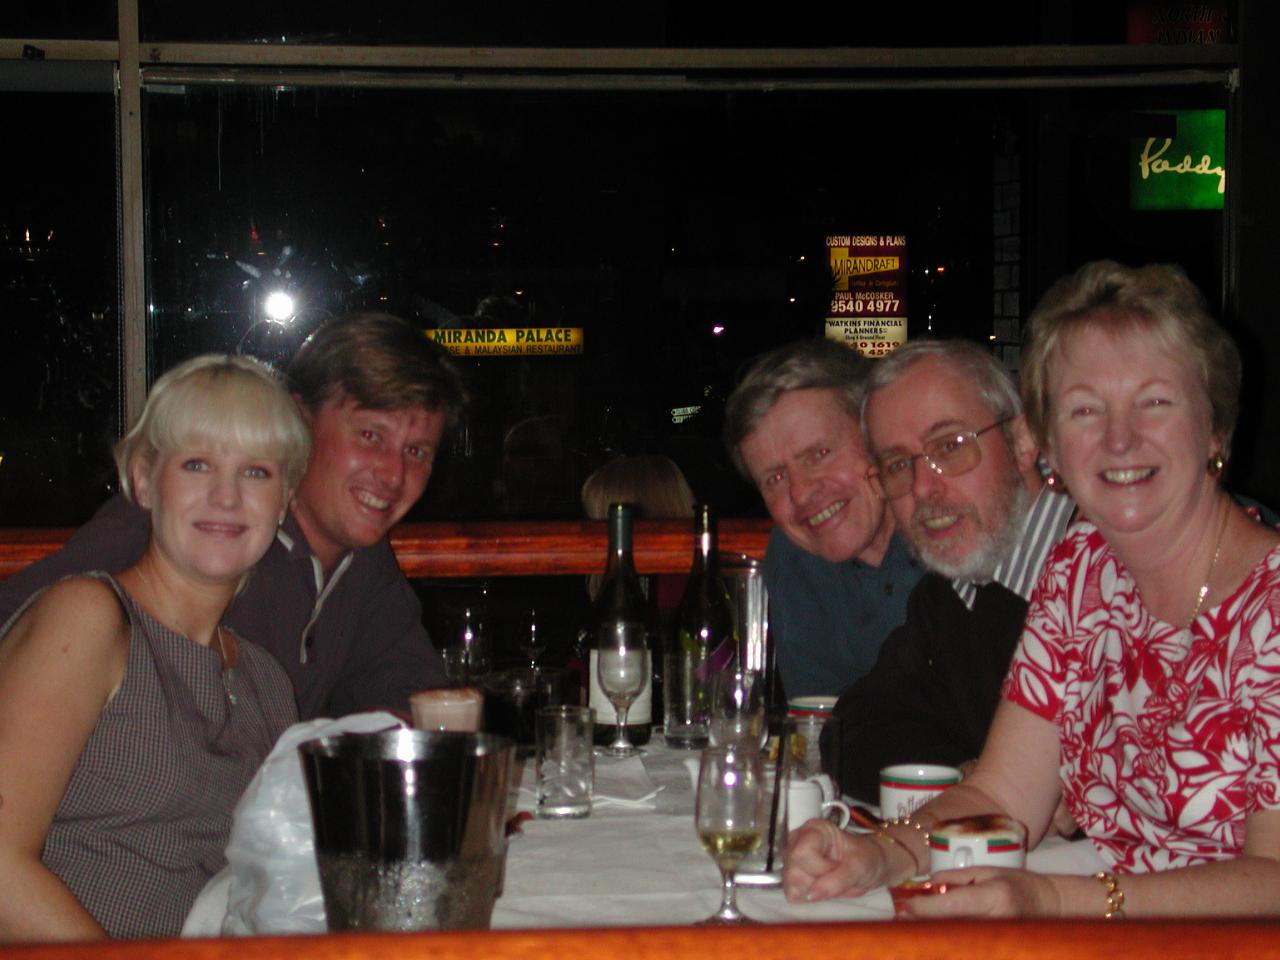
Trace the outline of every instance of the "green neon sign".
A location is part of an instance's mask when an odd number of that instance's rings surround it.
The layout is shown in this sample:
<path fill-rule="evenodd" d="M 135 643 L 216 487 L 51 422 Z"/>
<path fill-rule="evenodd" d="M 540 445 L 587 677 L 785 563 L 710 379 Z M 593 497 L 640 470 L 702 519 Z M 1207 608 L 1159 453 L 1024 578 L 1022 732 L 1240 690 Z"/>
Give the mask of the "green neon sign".
<path fill-rule="evenodd" d="M 1134 138 L 1129 151 L 1131 208 L 1135 210 L 1179 210 L 1196 209 L 1219 210 L 1224 208 L 1226 173 L 1225 110 L 1204 110 L 1163 112 L 1175 119 L 1176 135 Z"/>

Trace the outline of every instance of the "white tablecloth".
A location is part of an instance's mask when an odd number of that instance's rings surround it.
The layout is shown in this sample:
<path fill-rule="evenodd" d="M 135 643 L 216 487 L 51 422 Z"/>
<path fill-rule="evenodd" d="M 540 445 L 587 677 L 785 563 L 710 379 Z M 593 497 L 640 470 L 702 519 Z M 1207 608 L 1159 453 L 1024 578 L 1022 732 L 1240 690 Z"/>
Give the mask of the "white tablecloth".
<path fill-rule="evenodd" d="M 642 765 L 652 783 L 663 787 L 648 811 L 604 805 L 582 820 L 529 820 L 510 841 L 504 892 L 496 903 L 492 926 L 498 928 L 690 924 L 711 914 L 720 902 L 720 878 L 714 863 L 699 845 L 693 825 L 693 790 L 683 759 L 697 754 L 651 744 Z M 766 922 L 818 922 L 891 919 L 893 912 L 888 892 L 881 888 L 862 897 L 809 904 L 788 904 L 780 888 L 739 887 L 739 905 L 748 916 Z M 1029 855 L 1029 866 L 1042 872 L 1089 873 L 1104 868 L 1091 844 L 1049 840 Z M 618 793 L 619 779 L 610 767 L 619 761 L 597 759 L 597 792 Z M 634 761 L 624 761 L 626 789 L 641 790 L 634 780 Z M 521 807 L 527 809 L 529 793 L 522 791 Z"/>

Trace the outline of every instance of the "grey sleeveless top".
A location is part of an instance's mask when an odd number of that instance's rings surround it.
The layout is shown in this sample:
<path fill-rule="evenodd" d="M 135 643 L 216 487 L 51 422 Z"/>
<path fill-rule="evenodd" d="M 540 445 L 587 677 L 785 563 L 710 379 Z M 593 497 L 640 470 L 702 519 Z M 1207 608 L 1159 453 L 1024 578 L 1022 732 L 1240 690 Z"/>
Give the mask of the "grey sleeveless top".
<path fill-rule="evenodd" d="M 293 692 L 286 674 L 269 654 L 244 641 L 228 682 L 237 702 L 232 705 L 224 688 L 220 652 L 196 644 L 153 619 L 106 573 L 85 574 L 112 585 L 132 625 L 126 671 L 117 695 L 106 705 L 79 759 L 46 838 L 41 858 L 113 938 L 176 936 L 204 883 L 224 865 L 234 806 L 280 734 L 297 718 Z"/>

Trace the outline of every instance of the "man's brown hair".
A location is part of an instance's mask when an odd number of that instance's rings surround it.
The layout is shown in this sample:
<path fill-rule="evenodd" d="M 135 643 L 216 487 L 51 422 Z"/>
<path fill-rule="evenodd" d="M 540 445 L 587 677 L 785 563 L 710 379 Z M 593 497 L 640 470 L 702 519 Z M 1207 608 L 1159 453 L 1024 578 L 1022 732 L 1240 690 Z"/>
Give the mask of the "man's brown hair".
<path fill-rule="evenodd" d="M 452 356 L 420 330 L 397 316 L 363 311 L 338 317 L 319 328 L 303 344 L 287 368 L 286 376 L 288 387 L 312 412 L 328 401 L 349 397 L 368 409 L 395 410 L 417 407 L 443 412 L 446 426 L 454 426 L 467 401 L 463 376 Z"/>

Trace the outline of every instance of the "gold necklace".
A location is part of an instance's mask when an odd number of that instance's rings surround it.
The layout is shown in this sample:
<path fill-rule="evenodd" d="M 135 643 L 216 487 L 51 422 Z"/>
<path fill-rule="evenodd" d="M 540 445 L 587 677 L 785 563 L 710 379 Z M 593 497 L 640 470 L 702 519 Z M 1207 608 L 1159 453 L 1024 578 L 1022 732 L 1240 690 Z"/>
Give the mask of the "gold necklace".
<path fill-rule="evenodd" d="M 1199 589 L 1196 602 L 1185 629 L 1190 630 L 1200 613 L 1210 589 L 1210 581 L 1220 555 L 1223 536 L 1230 515 L 1229 511 L 1225 514 L 1219 529 L 1211 562 L 1204 582 Z"/>

